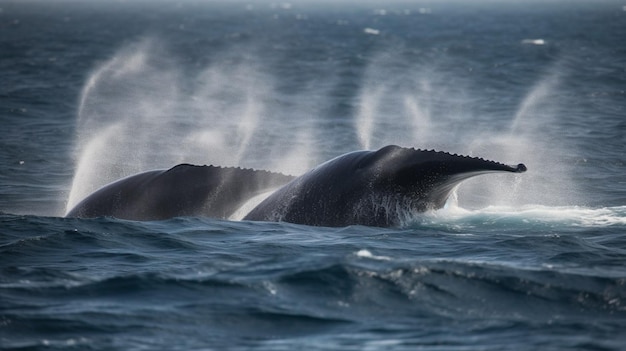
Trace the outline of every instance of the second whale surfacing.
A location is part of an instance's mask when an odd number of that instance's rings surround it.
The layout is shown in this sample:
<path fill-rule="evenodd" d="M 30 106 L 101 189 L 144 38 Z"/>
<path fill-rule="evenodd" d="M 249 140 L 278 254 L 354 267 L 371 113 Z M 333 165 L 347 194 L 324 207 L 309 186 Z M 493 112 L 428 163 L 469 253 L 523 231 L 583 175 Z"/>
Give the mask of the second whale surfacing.
<path fill-rule="evenodd" d="M 105 216 L 133 220 L 161 220 L 175 217 L 190 216 L 200 216 L 221 219 L 227 219 L 251 198 L 281 186 L 295 177 L 272 172 L 230 167 L 202 166 L 180 164 L 169 169 L 149 171 L 133 175 L 108 184 L 88 196 L 67 213 L 66 217 L 92 218 Z"/>
<path fill-rule="evenodd" d="M 107 216 L 135 220 L 163 219 L 180 216 L 202 216 L 227 219 L 248 200 L 254 196 L 278 187 L 275 191 L 248 213 L 243 219 L 254 221 L 282 221 L 306 225 L 336 227 L 352 225 L 360 225 L 384 227 L 401 225 L 404 219 L 416 213 L 442 208 L 453 191 L 463 180 L 482 174 L 496 172 L 523 173 L 527 168 L 522 164 L 511 166 L 479 158 L 434 151 L 420 150 L 390 145 L 375 151 L 356 151 L 337 157 L 318 166 L 298 177 L 294 177 L 265 171 L 207 166 L 178 165 L 167 171 L 151 171 L 128 177 L 103 187 L 87 197 L 68 213 L 67 217 L 92 217 Z"/>

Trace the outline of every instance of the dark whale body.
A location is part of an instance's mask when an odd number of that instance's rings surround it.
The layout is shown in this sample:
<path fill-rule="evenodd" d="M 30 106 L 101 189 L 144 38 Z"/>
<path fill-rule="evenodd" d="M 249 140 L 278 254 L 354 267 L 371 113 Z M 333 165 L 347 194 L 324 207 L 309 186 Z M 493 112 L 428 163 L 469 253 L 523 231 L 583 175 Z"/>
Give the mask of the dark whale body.
<path fill-rule="evenodd" d="M 262 221 L 279 221 L 318 226 L 345 226 L 354 224 L 385 227 L 399 225 L 405 217 L 412 214 L 442 207 L 455 187 L 464 180 L 477 175 L 494 172 L 524 172 L 527 168 L 522 164 L 513 167 L 492 161 L 442 152 L 409 149 L 391 145 L 376 151 L 359 151 L 346 154 L 326 162 L 299 177 L 257 170 L 208 166 L 178 165 L 168 170 L 152 171 L 131 176 L 105 186 L 87 197 L 68 213 L 66 217 L 94 217 L 107 216 L 136 220 L 153 220 L 184 216 L 202 216 L 227 219 L 249 199 L 274 188 L 280 187 L 245 216 L 243 220 Z"/>
<path fill-rule="evenodd" d="M 391 145 L 376 151 L 357 151 L 333 159 L 315 168 L 276 191 L 245 216 L 243 220 L 278 221 L 320 226 L 345 226 L 354 224 L 385 227 L 399 225 L 405 216 L 443 207 L 449 196 L 456 186 L 464 180 L 477 175 L 494 172 L 523 172 L 527 169 L 522 163 L 514 167 L 491 161 L 441 152 L 409 149 Z"/>
<path fill-rule="evenodd" d="M 158 170 L 145 172 L 127 177 L 105 186 L 88 196 L 67 213 L 65 217 L 77 217 L 88 218 L 108 216 L 122 219 L 139 220 L 159 220 L 184 216 L 202 216 L 221 219 L 226 219 L 251 198 L 285 184 L 295 177 L 272 172 L 237 168 L 180 164 L 168 170 Z"/>

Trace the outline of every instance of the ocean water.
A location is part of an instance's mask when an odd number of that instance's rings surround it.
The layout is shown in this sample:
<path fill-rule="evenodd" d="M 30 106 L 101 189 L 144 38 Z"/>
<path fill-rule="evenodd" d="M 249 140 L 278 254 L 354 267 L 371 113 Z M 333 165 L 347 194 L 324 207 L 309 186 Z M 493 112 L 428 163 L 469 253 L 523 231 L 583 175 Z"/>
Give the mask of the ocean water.
<path fill-rule="evenodd" d="M 624 350 L 626 343 L 626 3 L 619 1 L 268 2 L 256 1 L 0 1 L 0 350 L 76 349 L 89 350 Z M 125 221 L 113 218 L 77 219 L 63 217 L 67 210 L 101 185 L 136 172 L 169 167 L 181 162 L 264 169 L 297 175 L 328 159 L 353 150 L 378 148 L 390 144 L 455 152 L 529 167 L 523 175 L 485 175 L 463 183 L 443 210 L 416 215 L 398 228 L 349 227 L 335 228 L 244 221 L 186 217 L 154 222 Z"/>

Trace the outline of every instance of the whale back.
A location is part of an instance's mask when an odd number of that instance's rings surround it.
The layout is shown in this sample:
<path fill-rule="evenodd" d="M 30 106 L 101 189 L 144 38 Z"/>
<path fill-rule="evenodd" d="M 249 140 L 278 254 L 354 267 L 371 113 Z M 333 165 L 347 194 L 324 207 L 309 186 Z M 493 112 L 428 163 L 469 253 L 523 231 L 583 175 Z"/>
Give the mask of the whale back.
<path fill-rule="evenodd" d="M 317 167 L 292 181 L 272 194 L 245 216 L 244 220 L 283 221 L 310 225 L 329 226 L 344 226 L 356 224 L 372 226 L 389 226 L 398 225 L 407 214 L 441 208 L 455 187 L 464 180 L 480 174 L 495 172 L 522 172 L 526 170 L 524 164 L 513 167 L 492 161 L 431 150 L 417 150 L 391 145 L 376 151 L 359 151 L 340 156 Z"/>
<path fill-rule="evenodd" d="M 88 218 L 106 216 L 134 220 L 157 220 L 183 216 L 203 216 L 221 219 L 226 219 L 252 197 L 287 183 L 295 177 L 277 173 L 257 170 L 237 168 L 181 164 L 166 170 L 150 171 L 127 177 L 107 185 L 88 196 L 67 213 L 65 217 L 79 217 Z"/>

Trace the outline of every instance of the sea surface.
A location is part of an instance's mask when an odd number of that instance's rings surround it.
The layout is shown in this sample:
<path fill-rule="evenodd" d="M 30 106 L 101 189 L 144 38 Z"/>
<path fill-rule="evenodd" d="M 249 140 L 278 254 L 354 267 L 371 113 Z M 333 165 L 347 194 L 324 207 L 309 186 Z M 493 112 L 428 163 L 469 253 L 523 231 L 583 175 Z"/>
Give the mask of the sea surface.
<path fill-rule="evenodd" d="M 281 1 L 0 1 L 0 350 L 626 350 L 626 1 Z M 483 175 L 463 183 L 442 210 L 412 216 L 398 228 L 355 227 L 335 228 L 241 221 L 244 211 L 229 220 L 189 217 L 149 222 L 102 218 L 86 219 L 64 218 L 66 211 L 97 188 L 126 175 L 183 163 L 248 167 L 298 175 L 321 162 L 353 150 L 376 149 L 389 144 L 466 154 L 529 167 L 525 174 Z"/>

